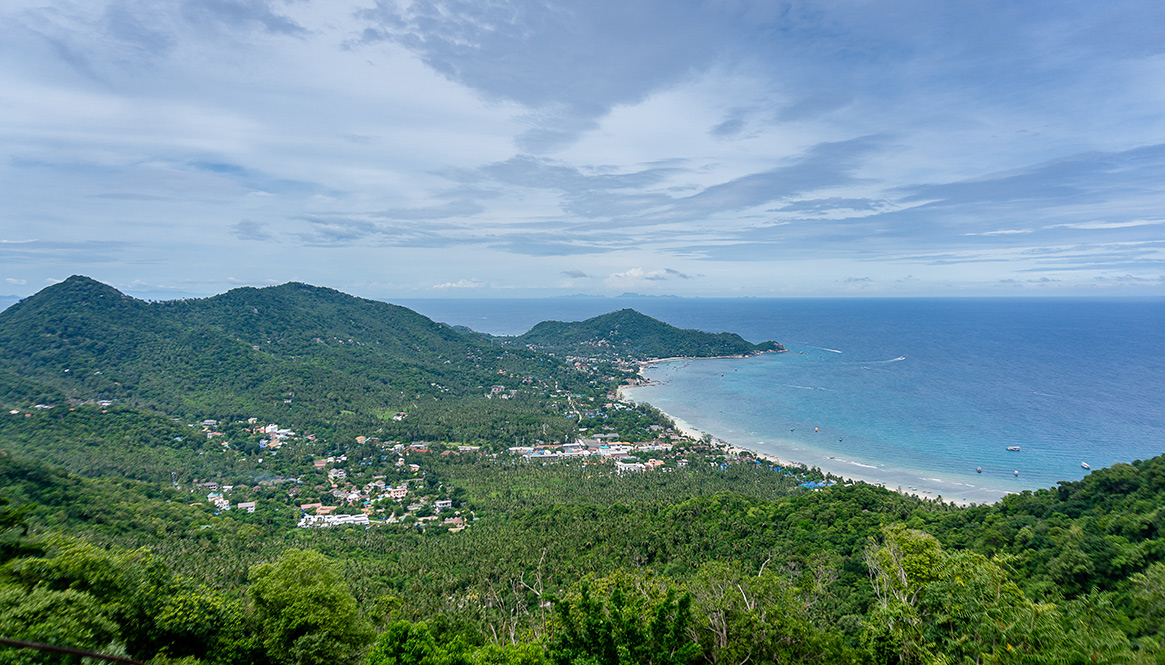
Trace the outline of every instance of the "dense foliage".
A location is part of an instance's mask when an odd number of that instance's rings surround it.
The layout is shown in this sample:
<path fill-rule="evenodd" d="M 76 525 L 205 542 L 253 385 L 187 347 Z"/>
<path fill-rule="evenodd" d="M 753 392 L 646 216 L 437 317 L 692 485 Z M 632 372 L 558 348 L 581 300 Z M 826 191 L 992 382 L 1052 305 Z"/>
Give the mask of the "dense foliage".
<path fill-rule="evenodd" d="M 1004 546 L 988 535 L 1001 523 L 1022 523 L 1038 534 L 1078 532 L 1077 542 L 1109 539 L 1114 524 L 1149 523 L 1164 502 L 1165 457 L 1096 472 L 1079 482 L 1010 498 L 1001 504 L 967 509 L 913 499 L 861 484 L 808 492 L 780 471 L 746 466 L 691 466 L 673 473 L 620 476 L 593 466 L 512 464 L 499 457 L 433 457 L 433 474 L 466 489 L 480 519 L 462 534 L 400 526 L 315 531 L 292 528 L 293 509 L 213 516 L 206 506 L 181 503 L 181 493 L 133 481 L 81 478 L 7 456 L 0 459 L 7 498 L 4 579 L 11 617 L 30 617 L 34 607 L 70 607 L 60 621 L 94 621 L 71 643 L 118 647 L 142 659 L 160 652 L 225 663 L 234 658 L 288 662 L 358 659 L 367 644 L 366 662 L 509 662 L 749 662 L 1153 662 L 1165 613 L 1165 563 L 1153 547 L 1161 539 L 1151 531 L 1123 540 L 1118 551 L 1081 551 L 1069 557 L 1079 565 L 1097 567 L 1110 557 L 1139 564 L 1097 576 L 1086 587 L 1063 586 L 1065 541 L 1053 535 Z M 148 604 L 187 588 L 168 603 L 190 603 L 205 615 L 196 626 L 132 628 L 150 635 L 130 634 L 125 613 L 179 618 Z M 58 582 L 61 566 L 83 576 L 114 568 L 125 579 Z M 1118 501 L 1079 502 L 1119 479 L 1127 491 Z M 327 617 L 347 617 L 342 623 L 270 607 L 330 607 Z M 114 609 L 97 588 L 146 606 Z M 175 630 L 202 636 L 179 655 Z M 20 634 L 47 639 L 58 629 L 45 625 Z M 83 555 L 99 563 L 71 564 L 69 558 Z M 63 531 L 85 540 L 60 539 Z"/>
<path fill-rule="evenodd" d="M 617 356 L 643 359 L 684 356 L 698 357 L 744 355 L 767 351 L 783 351 L 781 344 L 770 341 L 754 344 L 733 333 L 722 332 L 714 334 L 696 330 L 680 329 L 630 309 L 624 309 L 578 322 L 546 321 L 538 324 L 525 334 L 506 340 L 507 345 L 525 346 L 562 355 L 585 356 Z"/>
<path fill-rule="evenodd" d="M 680 331 L 627 310 L 579 324 L 542 324 L 524 343 L 600 359 L 571 363 L 481 335 L 466 334 L 398 308 L 298 284 L 235 291 L 205 300 L 145 304 L 85 278 L 72 278 L 0 314 L 0 550 L 0 635 L 165 663 L 265 664 L 476 665 L 835 663 L 1165 663 L 1165 457 L 1114 466 L 1047 490 L 1011 495 L 994 505 L 964 507 L 912 498 L 863 484 L 822 485 L 818 471 L 783 468 L 690 441 L 663 455 L 661 445 L 636 454 L 656 470 L 625 475 L 596 457 L 543 461 L 504 453 L 508 446 L 599 435 L 645 441 L 667 432 L 667 417 L 650 407 L 619 405 L 608 396 L 622 371 L 600 356 L 746 354 L 730 336 Z M 340 505 L 337 496 L 376 481 L 450 503 L 457 519 L 384 498 Z M 306 506 L 323 501 L 340 511 L 372 513 L 369 527 L 296 528 Z M 0 646 L 0 663 L 80 662 L 78 658 Z"/>
<path fill-rule="evenodd" d="M 4 403 L 17 405 L 68 398 L 78 401 L 107 400 L 192 418 L 236 419 L 256 416 L 270 421 L 309 424 L 322 433 L 366 428 L 378 422 L 393 427 L 394 412 L 433 411 L 432 404 L 441 403 L 441 412 L 482 412 L 478 405 L 462 406 L 458 401 L 482 397 L 497 383 L 523 394 L 538 424 L 556 422 L 557 409 L 545 396 L 557 389 L 600 395 L 612 387 L 553 358 L 521 349 L 502 349 L 398 306 L 351 297 L 328 289 L 292 284 L 264 289 L 241 288 L 213 298 L 151 303 L 134 299 L 91 279 L 74 276 L 0 312 L 0 395 Z M 437 439 L 451 427 L 415 419 L 402 427 Z M 483 439 L 507 434 L 486 418 L 476 418 Z"/>

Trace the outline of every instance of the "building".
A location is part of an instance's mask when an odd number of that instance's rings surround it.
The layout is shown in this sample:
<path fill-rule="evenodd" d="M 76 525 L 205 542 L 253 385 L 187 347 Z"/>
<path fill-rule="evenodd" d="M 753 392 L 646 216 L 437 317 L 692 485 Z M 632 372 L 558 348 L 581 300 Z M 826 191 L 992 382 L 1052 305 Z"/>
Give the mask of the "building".
<path fill-rule="evenodd" d="M 313 528 L 352 525 L 368 527 L 370 523 L 367 515 L 363 514 L 355 515 L 306 515 L 299 521 L 298 528 Z"/>
<path fill-rule="evenodd" d="M 631 462 L 615 461 L 615 469 L 618 474 L 622 475 L 628 473 L 636 473 L 645 471 L 646 467 L 644 464 L 636 462 Z"/>

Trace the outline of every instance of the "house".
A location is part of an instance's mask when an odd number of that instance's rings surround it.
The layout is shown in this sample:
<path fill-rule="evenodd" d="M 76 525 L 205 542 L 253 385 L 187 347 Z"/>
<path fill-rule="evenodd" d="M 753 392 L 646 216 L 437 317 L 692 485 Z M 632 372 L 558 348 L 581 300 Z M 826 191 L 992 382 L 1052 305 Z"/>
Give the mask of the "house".
<path fill-rule="evenodd" d="M 448 509 L 452 507 L 452 500 L 438 500 L 434 502 L 434 506 L 437 511 Z"/>
<path fill-rule="evenodd" d="M 347 477 L 346 471 L 338 468 L 334 468 L 329 471 L 328 475 L 329 479 L 334 480 L 341 480 Z"/>
<path fill-rule="evenodd" d="M 317 460 L 313 462 L 313 464 L 315 468 L 323 468 L 329 463 L 325 460 Z"/>
<path fill-rule="evenodd" d="M 245 511 L 248 513 L 254 513 L 256 508 L 256 501 L 251 501 L 249 502 L 241 502 L 237 504 L 237 508 L 241 511 Z"/>
<path fill-rule="evenodd" d="M 328 527 L 351 525 L 362 526 L 366 527 L 370 525 L 367 514 L 359 514 L 355 515 L 306 515 L 299 521 L 298 528 Z"/>
<path fill-rule="evenodd" d="M 401 499 L 406 497 L 408 492 L 408 488 L 407 484 L 402 484 L 401 486 L 397 487 L 390 488 L 388 491 L 389 496 L 394 499 Z"/>
<path fill-rule="evenodd" d="M 304 511 L 317 510 L 322 507 L 322 503 L 317 502 L 313 503 L 301 504 L 300 509 Z"/>
<path fill-rule="evenodd" d="M 646 471 L 646 467 L 644 464 L 636 462 L 629 462 L 615 461 L 615 470 L 619 475 L 623 475 L 627 473 L 634 473 Z"/>

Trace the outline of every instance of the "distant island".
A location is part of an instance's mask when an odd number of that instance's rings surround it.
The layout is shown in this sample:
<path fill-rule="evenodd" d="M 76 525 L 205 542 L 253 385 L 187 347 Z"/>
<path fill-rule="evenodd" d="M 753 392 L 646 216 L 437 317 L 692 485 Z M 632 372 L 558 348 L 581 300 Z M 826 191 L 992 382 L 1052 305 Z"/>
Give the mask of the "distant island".
<path fill-rule="evenodd" d="M 526 333 L 515 337 L 499 338 L 506 346 L 520 346 L 549 353 L 583 355 L 602 355 L 617 358 L 645 360 L 669 357 L 705 357 L 745 356 L 786 350 L 781 344 L 771 341 L 753 344 L 734 333 L 723 332 L 715 334 L 697 330 L 680 329 L 626 307 L 614 312 L 593 317 L 580 322 L 545 321 L 536 325 Z"/>

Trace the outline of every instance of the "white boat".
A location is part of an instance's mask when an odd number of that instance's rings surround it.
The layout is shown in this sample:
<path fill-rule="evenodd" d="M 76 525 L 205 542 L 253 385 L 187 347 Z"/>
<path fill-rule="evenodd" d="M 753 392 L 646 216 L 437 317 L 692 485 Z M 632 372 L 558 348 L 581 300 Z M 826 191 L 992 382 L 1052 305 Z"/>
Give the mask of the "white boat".
<path fill-rule="evenodd" d="M 1091 468 L 1089 464 L 1085 462 L 1081 462 L 1081 467 L 1086 470 L 1090 470 L 1090 468 Z"/>
<path fill-rule="evenodd" d="M 1011 446 L 1007 447 L 1008 452 L 1009 451 L 1013 451 L 1017 452 L 1021 450 L 1019 446 Z"/>

